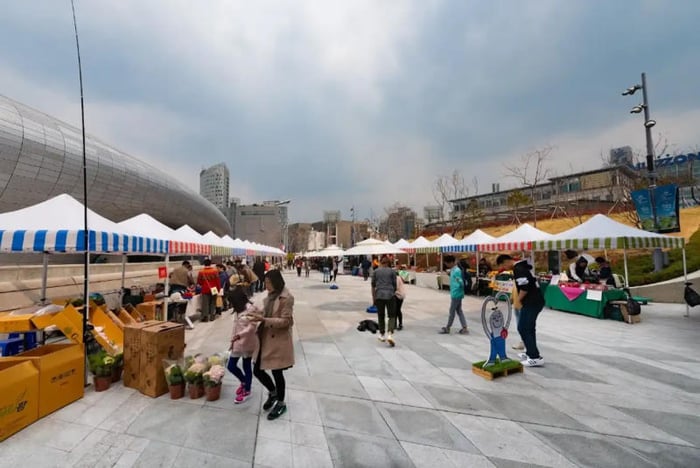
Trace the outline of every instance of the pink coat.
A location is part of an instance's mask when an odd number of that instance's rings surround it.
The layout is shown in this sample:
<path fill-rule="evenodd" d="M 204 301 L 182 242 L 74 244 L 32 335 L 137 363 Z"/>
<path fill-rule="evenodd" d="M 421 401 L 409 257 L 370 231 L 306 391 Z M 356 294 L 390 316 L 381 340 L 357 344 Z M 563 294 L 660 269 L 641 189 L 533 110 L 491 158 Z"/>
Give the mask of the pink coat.
<path fill-rule="evenodd" d="M 246 311 L 236 314 L 236 318 L 234 322 L 232 337 L 232 356 L 237 357 L 252 357 L 258 348 L 259 344 L 259 339 L 257 334 L 258 322 L 251 322 L 248 318 L 248 313 L 259 313 L 258 309 L 251 304 L 248 304 Z M 240 337 L 233 341 L 236 336 Z"/>

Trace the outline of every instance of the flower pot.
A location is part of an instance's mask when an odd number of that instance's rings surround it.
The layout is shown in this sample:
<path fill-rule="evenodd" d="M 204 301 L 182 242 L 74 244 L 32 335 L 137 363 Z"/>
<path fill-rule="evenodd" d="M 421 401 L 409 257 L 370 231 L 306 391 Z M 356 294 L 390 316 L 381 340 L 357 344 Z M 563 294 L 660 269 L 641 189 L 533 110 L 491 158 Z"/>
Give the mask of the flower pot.
<path fill-rule="evenodd" d="M 221 390 L 221 384 L 214 386 L 209 386 L 205 387 L 206 397 L 206 401 L 214 401 L 219 399 L 220 398 Z"/>
<path fill-rule="evenodd" d="M 185 392 L 185 386 L 184 382 L 179 384 L 175 384 L 169 386 L 170 395 L 171 399 L 179 399 L 183 397 Z"/>
<path fill-rule="evenodd" d="M 101 392 L 106 390 L 110 388 L 110 385 L 112 380 L 112 376 L 93 376 L 93 382 L 94 388 L 96 392 Z"/>
<path fill-rule="evenodd" d="M 196 399 L 202 397 L 204 394 L 204 388 L 203 384 L 188 384 L 188 389 L 189 395 L 191 399 Z"/>
<path fill-rule="evenodd" d="M 111 382 L 114 383 L 119 382 L 121 379 L 122 374 L 123 370 L 123 366 L 119 366 L 117 367 L 113 367 L 112 370 Z"/>

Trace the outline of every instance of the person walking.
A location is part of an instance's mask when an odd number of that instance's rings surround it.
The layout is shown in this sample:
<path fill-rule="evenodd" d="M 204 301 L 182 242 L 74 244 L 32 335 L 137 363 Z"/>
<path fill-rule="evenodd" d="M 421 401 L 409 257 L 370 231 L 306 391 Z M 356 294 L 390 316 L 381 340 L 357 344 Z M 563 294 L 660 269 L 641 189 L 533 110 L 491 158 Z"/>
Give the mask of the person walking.
<path fill-rule="evenodd" d="M 518 331 L 525 346 L 525 353 L 520 353 L 521 363 L 527 367 L 538 367 L 544 365 L 544 359 L 540 354 L 537 346 L 536 337 L 536 322 L 539 314 L 544 307 L 545 301 L 536 278 L 531 274 L 532 267 L 524 258 L 513 265 L 513 272 L 515 284 L 518 293 L 518 297 L 521 307 L 518 322 Z"/>
<path fill-rule="evenodd" d="M 391 347 L 395 346 L 395 340 L 393 335 L 396 325 L 396 304 L 397 276 L 396 272 L 389 266 L 390 262 L 387 256 L 382 257 L 380 266 L 373 272 L 371 285 L 373 294 L 373 302 L 377 309 L 379 332 L 380 334 L 378 338 L 382 342 L 386 341 Z M 388 315 L 388 328 L 386 325 L 385 314 Z"/>
<path fill-rule="evenodd" d="M 301 277 L 302 267 L 303 269 L 303 263 L 301 257 L 299 257 L 295 260 L 295 264 L 297 272 L 297 276 L 300 277 Z"/>
<path fill-rule="evenodd" d="M 306 260 L 305 258 L 304 263 L 305 277 L 308 278 L 310 274 L 310 262 L 307 258 Z"/>
<path fill-rule="evenodd" d="M 462 309 L 462 302 L 465 294 L 463 277 L 460 268 L 456 264 L 454 255 L 446 255 L 444 258 L 445 265 L 450 269 L 450 295 L 451 299 L 447 326 L 440 329 L 439 334 L 449 334 L 456 315 L 458 316 L 462 327 L 459 332 L 461 334 L 468 334 L 467 322 Z"/>
<path fill-rule="evenodd" d="M 395 296 L 396 298 L 396 311 L 397 325 L 396 330 L 403 330 L 403 319 L 402 306 L 404 302 L 406 295 L 406 286 L 402 276 L 399 274 L 397 274 L 397 284 Z"/>
<path fill-rule="evenodd" d="M 253 266 L 252 270 L 257 277 L 257 281 L 255 281 L 255 287 L 254 292 L 261 292 L 264 290 L 263 279 L 266 271 L 265 267 L 265 263 L 262 259 L 258 257 L 255 262 Z"/>
<path fill-rule="evenodd" d="M 336 282 L 339 268 L 339 264 L 340 262 L 337 258 L 333 258 L 332 261 L 332 282 L 334 283 Z"/>
<path fill-rule="evenodd" d="M 241 286 L 237 286 L 230 291 L 230 300 L 235 316 L 230 348 L 231 354 L 227 364 L 227 369 L 239 379 L 240 385 L 236 391 L 235 404 L 240 404 L 244 402 L 250 397 L 253 373 L 252 366 L 252 358 L 259 347 L 259 341 L 257 330 L 259 322 L 250 319 L 256 315 L 260 315 L 260 311 L 250 302 L 245 289 Z M 239 358 L 242 362 L 242 371 L 238 366 Z"/>
<path fill-rule="evenodd" d="M 294 350 L 292 336 L 294 297 L 286 287 L 281 271 L 273 269 L 267 272 L 264 279 L 265 287 L 268 293 L 264 300 L 263 314 L 252 315 L 251 320 L 260 322 L 259 329 L 260 344 L 254 367 L 254 375 L 269 392 L 268 397 L 263 406 L 264 411 L 270 410 L 267 419 L 272 420 L 277 419 L 286 412 L 285 396 L 286 384 L 283 371 L 294 366 Z M 271 371 L 272 377 L 266 372 Z"/>
<path fill-rule="evenodd" d="M 217 264 L 216 266 L 218 271 L 220 282 L 221 287 L 218 295 L 216 299 L 216 314 L 220 316 L 223 310 L 228 310 L 228 306 L 226 298 L 228 293 L 230 289 L 230 284 L 226 268 L 223 264 Z"/>
<path fill-rule="evenodd" d="M 200 292 L 201 302 L 201 321 L 204 322 L 215 319 L 216 298 L 221 287 L 218 269 L 212 267 L 210 258 L 203 261 L 204 268 L 198 272 L 197 281 L 197 285 L 201 288 Z"/>
<path fill-rule="evenodd" d="M 370 270 L 372 266 L 372 262 L 365 257 L 362 261 L 361 263 L 361 267 L 364 280 L 365 281 L 367 281 L 369 277 L 370 273 Z"/>

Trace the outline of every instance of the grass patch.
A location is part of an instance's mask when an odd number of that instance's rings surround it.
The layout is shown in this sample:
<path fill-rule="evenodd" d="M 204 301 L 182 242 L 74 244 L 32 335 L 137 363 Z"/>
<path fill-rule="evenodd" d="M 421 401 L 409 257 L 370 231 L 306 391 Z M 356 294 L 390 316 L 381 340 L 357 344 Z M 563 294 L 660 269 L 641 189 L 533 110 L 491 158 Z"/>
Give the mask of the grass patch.
<path fill-rule="evenodd" d="M 674 249 L 668 251 L 669 255 L 669 265 L 660 271 L 655 273 L 651 253 L 635 256 L 628 258 L 628 266 L 629 276 L 628 280 L 631 286 L 637 286 L 664 281 L 683 276 L 682 249 Z M 697 230 L 688 240 L 686 246 L 687 271 L 690 273 L 700 269 L 700 230 Z"/>
<path fill-rule="evenodd" d="M 516 369 L 521 367 L 521 363 L 516 360 L 512 360 L 508 361 L 497 361 L 494 365 L 484 368 L 484 370 L 493 373 L 497 373 L 506 370 Z M 478 362 L 473 363 L 473 366 L 481 368 L 486 361 L 487 360 L 483 360 Z"/>

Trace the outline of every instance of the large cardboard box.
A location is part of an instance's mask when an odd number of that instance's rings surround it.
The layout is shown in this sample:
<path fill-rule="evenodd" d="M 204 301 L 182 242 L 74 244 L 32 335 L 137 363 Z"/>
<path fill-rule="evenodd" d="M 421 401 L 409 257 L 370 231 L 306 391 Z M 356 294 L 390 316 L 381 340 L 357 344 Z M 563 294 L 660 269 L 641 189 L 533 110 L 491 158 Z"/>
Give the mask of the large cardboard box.
<path fill-rule="evenodd" d="M 50 344 L 36 348 L 13 357 L 3 358 L 3 361 L 14 361 L 18 362 L 29 361 L 35 366 L 39 373 L 39 419 L 83 397 L 84 392 L 85 359 L 83 346 L 79 344 Z"/>
<path fill-rule="evenodd" d="M 124 344 L 123 353 L 124 359 L 123 382 L 126 387 L 140 389 L 141 369 L 141 343 L 142 329 L 154 325 L 161 323 L 157 321 L 144 321 L 146 322 L 134 323 L 124 327 Z"/>
<path fill-rule="evenodd" d="M 0 442 L 36 421 L 39 416 L 39 371 L 31 362 L 27 361 L 0 359 Z"/>
<path fill-rule="evenodd" d="M 162 359 L 176 360 L 183 357 L 185 346 L 185 330 L 184 325 L 170 322 L 159 322 L 158 324 L 147 327 L 141 329 L 141 355 L 140 360 L 141 372 L 140 389 L 141 393 L 153 397 L 157 397 L 168 392 L 168 385 L 164 373 Z"/>

